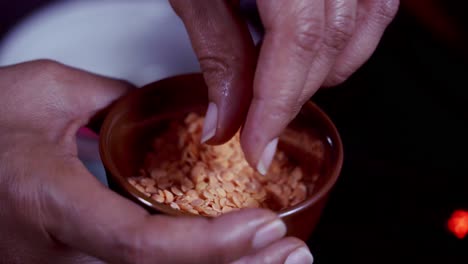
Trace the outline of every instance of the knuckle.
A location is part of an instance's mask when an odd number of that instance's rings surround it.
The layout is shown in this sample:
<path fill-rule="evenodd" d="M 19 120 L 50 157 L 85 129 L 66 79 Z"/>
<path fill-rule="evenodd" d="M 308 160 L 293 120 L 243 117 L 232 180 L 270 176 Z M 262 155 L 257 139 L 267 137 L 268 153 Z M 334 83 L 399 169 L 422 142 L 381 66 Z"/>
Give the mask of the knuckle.
<path fill-rule="evenodd" d="M 31 62 L 32 67 L 34 67 L 42 71 L 43 72 L 49 73 L 53 73 L 61 71 L 64 69 L 64 66 L 58 62 L 53 60 L 47 59 L 40 59 Z"/>
<path fill-rule="evenodd" d="M 199 61 L 200 67 L 204 75 L 206 80 L 209 87 L 216 87 L 217 82 L 231 77 L 234 73 L 234 69 L 236 64 L 237 64 L 239 59 L 234 56 L 199 56 Z"/>
<path fill-rule="evenodd" d="M 350 14 L 345 14 L 334 17 L 327 26 L 327 38 L 325 42 L 326 46 L 332 49 L 332 50 L 339 51 L 345 48 L 346 45 L 354 33 L 355 23 L 354 17 Z"/>
<path fill-rule="evenodd" d="M 301 109 L 301 105 L 298 101 L 297 96 L 289 95 L 283 95 L 272 98 L 258 97 L 256 99 L 259 104 L 267 105 L 268 107 L 267 112 L 270 120 L 276 122 L 281 125 L 285 125 L 291 121 L 294 117 Z"/>
<path fill-rule="evenodd" d="M 321 40 L 322 40 L 322 34 L 316 31 L 302 30 L 298 30 L 295 35 L 295 44 L 302 50 L 300 51 L 305 51 L 309 53 L 314 53 L 319 49 Z"/>
<path fill-rule="evenodd" d="M 202 70 L 204 73 L 215 74 L 223 74 L 229 71 L 230 67 L 230 66 L 226 59 L 215 56 L 200 56 L 199 59 L 200 66 Z"/>
<path fill-rule="evenodd" d="M 68 68 L 64 65 L 58 62 L 52 60 L 44 59 L 36 60 L 31 62 L 30 66 L 34 74 L 36 81 L 48 83 L 57 83 L 61 80 L 69 77 Z"/>
<path fill-rule="evenodd" d="M 323 39 L 323 33 L 322 28 L 323 26 L 313 19 L 305 23 L 297 26 L 294 35 L 294 41 L 297 47 L 304 51 L 311 53 L 315 53 L 319 48 Z"/>
<path fill-rule="evenodd" d="M 304 51 L 311 52 L 316 52 L 319 48 L 323 40 L 324 26 L 324 22 L 322 18 L 314 15 L 313 16 L 313 12 L 310 12 L 309 8 L 304 8 L 297 14 L 297 18 L 294 33 L 293 31 L 295 44 Z"/>

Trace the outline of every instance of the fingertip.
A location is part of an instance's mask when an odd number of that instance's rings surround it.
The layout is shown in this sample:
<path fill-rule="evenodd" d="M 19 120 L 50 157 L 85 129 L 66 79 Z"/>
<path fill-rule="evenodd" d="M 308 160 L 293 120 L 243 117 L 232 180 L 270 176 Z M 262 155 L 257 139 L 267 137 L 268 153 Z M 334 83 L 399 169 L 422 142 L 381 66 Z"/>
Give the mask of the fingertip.
<path fill-rule="evenodd" d="M 214 137 L 216 133 L 218 120 L 218 109 L 215 103 L 211 102 L 210 102 L 206 113 L 203 128 L 202 134 L 201 141 L 202 144 L 208 141 Z"/>
<path fill-rule="evenodd" d="M 271 164 L 277 149 L 278 139 L 279 138 L 275 138 L 269 142 L 264 149 L 257 164 L 256 168 L 259 173 L 265 176 Z"/>
<path fill-rule="evenodd" d="M 284 107 L 279 105 L 289 103 L 277 102 L 274 100 L 262 100 L 254 99 L 251 106 L 244 126 L 241 135 L 241 145 L 246 159 L 250 166 L 254 168 L 263 175 L 267 173 L 276 152 L 280 134 L 290 121 L 291 116 L 295 116 L 291 111 L 292 107 Z"/>
<path fill-rule="evenodd" d="M 250 95 L 250 92 L 237 89 L 245 86 L 246 85 L 241 85 L 234 81 L 230 89 L 231 93 L 227 97 L 212 96 L 206 113 L 201 142 L 211 145 L 218 145 L 223 144 L 230 140 L 239 130 L 241 126 L 244 122 L 247 114 Z"/>

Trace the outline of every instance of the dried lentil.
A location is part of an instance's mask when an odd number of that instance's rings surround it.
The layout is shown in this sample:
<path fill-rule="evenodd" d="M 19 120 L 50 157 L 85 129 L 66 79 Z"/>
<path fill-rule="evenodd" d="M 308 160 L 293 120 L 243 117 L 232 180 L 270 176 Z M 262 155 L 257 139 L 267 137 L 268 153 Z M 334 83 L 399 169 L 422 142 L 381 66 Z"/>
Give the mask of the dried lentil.
<path fill-rule="evenodd" d="M 141 192 L 157 202 L 166 204 L 175 209 L 198 215 L 211 216 L 216 216 L 246 207 L 259 207 L 280 210 L 301 202 L 306 198 L 308 189 L 304 183 L 302 170 L 289 162 L 284 152 L 277 150 L 269 172 L 264 177 L 251 168 L 245 159 L 240 144 L 240 137 L 238 132 L 228 143 L 218 146 L 199 145 L 204 118 L 192 113 L 188 115 L 182 124 L 178 123 L 171 124 L 170 128 L 167 133 L 156 138 L 153 143 L 154 152 L 148 153 L 145 159 L 145 166 L 140 171 L 138 176 L 129 178 L 128 182 Z M 313 181 L 317 180 L 318 176 L 314 176 Z M 313 184 L 309 188 L 313 188 Z"/>

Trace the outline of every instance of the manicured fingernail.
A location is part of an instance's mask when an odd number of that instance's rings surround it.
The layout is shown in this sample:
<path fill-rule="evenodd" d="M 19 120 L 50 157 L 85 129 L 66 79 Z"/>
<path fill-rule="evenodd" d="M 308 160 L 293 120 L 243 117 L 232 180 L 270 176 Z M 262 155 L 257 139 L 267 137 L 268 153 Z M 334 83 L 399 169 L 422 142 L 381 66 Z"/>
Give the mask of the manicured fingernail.
<path fill-rule="evenodd" d="M 210 102 L 206 113 L 203 129 L 202 134 L 201 143 L 204 143 L 210 139 L 215 135 L 216 131 L 217 122 L 218 116 L 218 110 L 216 104 Z"/>
<path fill-rule="evenodd" d="M 268 143 L 263 152 L 257 165 L 257 171 L 263 175 L 265 175 L 267 172 L 274 157 L 276 150 L 278 142 L 278 138 L 274 139 Z"/>
<path fill-rule="evenodd" d="M 290 254 L 289 255 L 285 261 L 284 264 L 312 264 L 314 260 L 312 255 L 308 248 L 304 247 L 302 247 L 297 249 Z"/>
<path fill-rule="evenodd" d="M 287 230 L 286 226 L 282 221 L 278 219 L 271 222 L 261 227 L 256 233 L 252 241 L 252 245 L 254 249 L 260 249 L 285 236 Z"/>

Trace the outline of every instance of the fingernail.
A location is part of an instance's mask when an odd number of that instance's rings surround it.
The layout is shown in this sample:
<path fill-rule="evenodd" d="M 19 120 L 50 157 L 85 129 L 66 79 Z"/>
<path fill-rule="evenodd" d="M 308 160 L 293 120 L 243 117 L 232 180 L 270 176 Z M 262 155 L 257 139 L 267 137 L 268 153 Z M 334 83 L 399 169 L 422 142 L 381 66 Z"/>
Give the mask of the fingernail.
<path fill-rule="evenodd" d="M 297 249 L 290 254 L 289 255 L 285 261 L 284 264 L 312 264 L 314 260 L 312 255 L 308 248 L 304 247 L 302 247 Z"/>
<path fill-rule="evenodd" d="M 285 225 L 282 221 L 278 219 L 271 222 L 261 227 L 256 233 L 252 241 L 252 245 L 254 249 L 260 249 L 285 236 L 287 229 Z"/>
<path fill-rule="evenodd" d="M 218 110 L 216 104 L 210 102 L 206 113 L 203 129 L 202 134 L 201 143 L 204 143 L 210 139 L 215 135 L 216 131 L 217 122 L 218 114 Z"/>
<path fill-rule="evenodd" d="M 276 138 L 269 142 L 265 148 L 257 165 L 257 171 L 263 175 L 265 175 L 266 174 L 275 154 L 278 142 L 278 138 Z"/>

